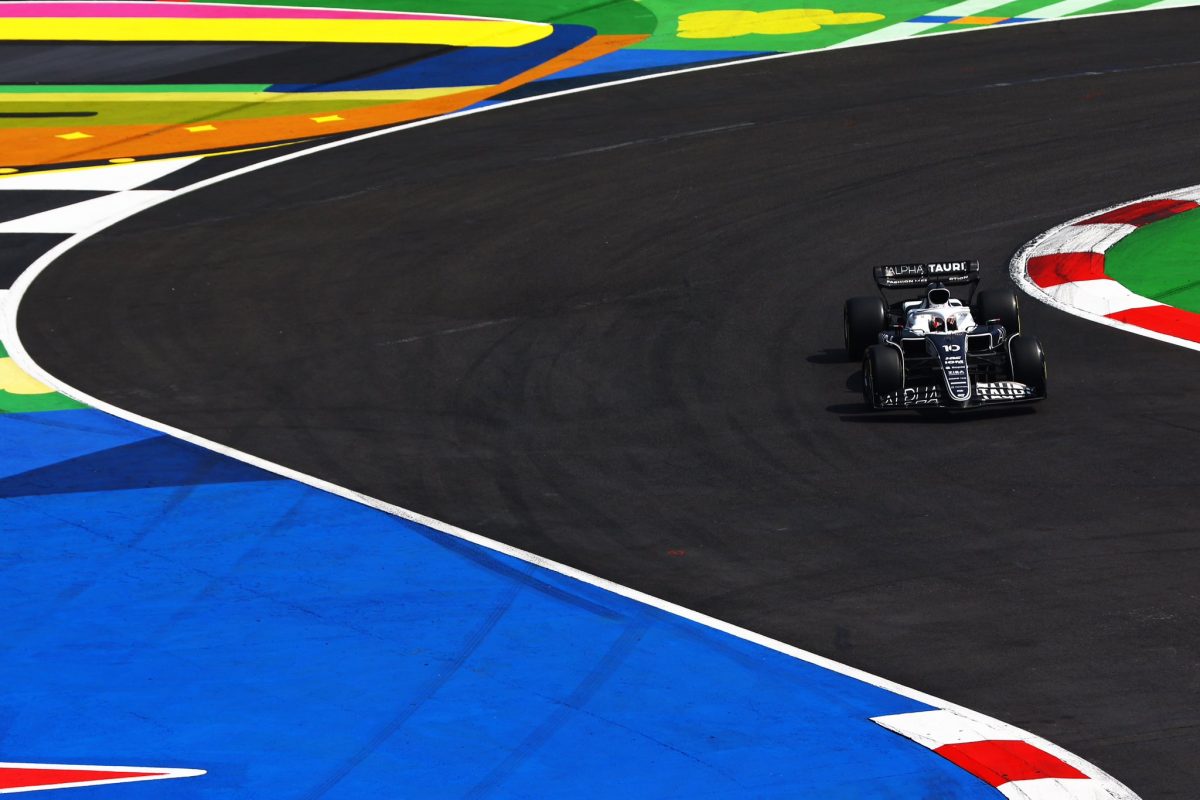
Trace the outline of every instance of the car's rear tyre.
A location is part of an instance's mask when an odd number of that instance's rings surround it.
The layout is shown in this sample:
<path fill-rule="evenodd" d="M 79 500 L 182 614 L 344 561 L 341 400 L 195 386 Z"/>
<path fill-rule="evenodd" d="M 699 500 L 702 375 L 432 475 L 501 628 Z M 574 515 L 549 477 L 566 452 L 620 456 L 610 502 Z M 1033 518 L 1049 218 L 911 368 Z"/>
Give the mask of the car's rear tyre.
<path fill-rule="evenodd" d="M 876 343 L 878 339 L 878 334 L 885 328 L 887 309 L 882 299 L 877 297 L 856 297 L 846 301 L 844 308 L 844 340 L 849 362 L 857 361 L 862 358 L 866 348 Z"/>
<path fill-rule="evenodd" d="M 1029 386 L 1037 396 L 1046 396 L 1047 376 L 1045 355 L 1039 340 L 1035 336 L 1021 335 L 1012 339 L 1010 345 L 1012 379 Z"/>
<path fill-rule="evenodd" d="M 978 296 L 976 307 L 978 312 L 975 321 L 982 324 L 996 319 L 1006 329 L 1006 333 L 1010 336 L 1020 333 L 1021 327 L 1018 297 L 1013 289 L 992 289 L 981 291 Z"/>
<path fill-rule="evenodd" d="M 902 356 L 899 350 L 888 345 L 877 345 L 867 347 L 863 361 L 863 390 L 865 403 L 872 408 L 876 408 L 876 398 L 904 390 L 904 369 Z"/>

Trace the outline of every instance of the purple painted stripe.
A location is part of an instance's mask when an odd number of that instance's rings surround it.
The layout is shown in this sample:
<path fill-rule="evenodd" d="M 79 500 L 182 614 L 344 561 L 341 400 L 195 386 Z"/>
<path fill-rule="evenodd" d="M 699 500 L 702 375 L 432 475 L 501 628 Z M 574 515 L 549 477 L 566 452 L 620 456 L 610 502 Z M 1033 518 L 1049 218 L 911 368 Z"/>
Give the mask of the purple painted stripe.
<path fill-rule="evenodd" d="M 397 12 L 282 7 L 276 6 L 242 6 L 177 2 L 146 3 L 142 2 L 0 2 L 0 18 L 116 18 L 311 19 L 402 20 L 448 20 L 489 21 L 485 18 Z"/>

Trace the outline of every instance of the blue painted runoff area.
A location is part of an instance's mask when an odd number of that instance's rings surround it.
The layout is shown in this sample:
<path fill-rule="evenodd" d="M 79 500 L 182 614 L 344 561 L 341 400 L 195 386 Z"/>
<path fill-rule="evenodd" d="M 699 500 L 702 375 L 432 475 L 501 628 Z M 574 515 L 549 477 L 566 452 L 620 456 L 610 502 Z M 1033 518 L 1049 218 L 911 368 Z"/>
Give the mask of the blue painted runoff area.
<path fill-rule="evenodd" d="M 572 80 L 578 78 L 608 75 L 615 73 L 641 73 L 759 56 L 768 55 L 772 51 L 701 51 L 641 49 L 631 48 L 616 51 L 546 77 L 540 81 Z"/>
<path fill-rule="evenodd" d="M 0 569 L 5 613 L 0 618 L 0 757 L 13 762 L 182 767 L 208 770 L 202 777 L 62 790 L 46 797 L 190 799 L 575 798 L 997 798 L 995 790 L 921 746 L 873 724 L 868 717 L 927 709 L 917 702 L 424 527 L 253 468 L 91 410 L 0 415 Z"/>

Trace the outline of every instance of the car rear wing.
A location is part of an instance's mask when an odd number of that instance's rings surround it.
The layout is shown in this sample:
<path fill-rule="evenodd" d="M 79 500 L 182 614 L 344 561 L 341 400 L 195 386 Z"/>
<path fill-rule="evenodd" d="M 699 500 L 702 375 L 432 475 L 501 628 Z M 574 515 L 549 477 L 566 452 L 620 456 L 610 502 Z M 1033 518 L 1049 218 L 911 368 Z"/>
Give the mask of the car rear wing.
<path fill-rule="evenodd" d="M 980 262 L 973 260 L 916 263 L 874 266 L 873 271 L 876 283 L 880 289 L 892 289 L 916 287 L 925 287 L 935 282 L 939 282 L 948 286 L 979 283 Z"/>

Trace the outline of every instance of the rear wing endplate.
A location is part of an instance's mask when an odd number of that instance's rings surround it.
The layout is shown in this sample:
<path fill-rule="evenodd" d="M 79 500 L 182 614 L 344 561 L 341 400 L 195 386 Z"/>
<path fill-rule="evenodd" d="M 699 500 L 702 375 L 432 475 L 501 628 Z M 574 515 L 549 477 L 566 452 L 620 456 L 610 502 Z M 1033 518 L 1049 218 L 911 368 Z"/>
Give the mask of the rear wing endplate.
<path fill-rule="evenodd" d="M 924 287 L 936 282 L 941 282 L 948 286 L 975 283 L 979 281 L 980 263 L 974 260 L 962 260 L 925 263 L 915 263 L 874 266 L 873 271 L 876 282 L 880 289 L 919 287 Z"/>

